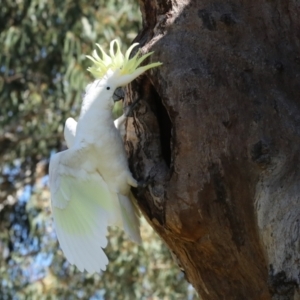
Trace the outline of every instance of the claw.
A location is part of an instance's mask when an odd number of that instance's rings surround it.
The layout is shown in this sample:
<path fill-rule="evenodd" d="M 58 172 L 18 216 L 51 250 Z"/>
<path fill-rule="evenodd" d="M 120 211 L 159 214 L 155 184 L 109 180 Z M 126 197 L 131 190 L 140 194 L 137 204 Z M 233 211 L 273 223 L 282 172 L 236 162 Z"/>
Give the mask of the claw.
<path fill-rule="evenodd" d="M 125 122 L 127 117 L 130 117 L 132 114 L 132 112 L 135 107 L 140 100 L 140 98 L 139 98 L 131 104 L 129 106 L 125 107 L 123 115 L 114 121 L 115 126 L 120 132 L 122 137 L 125 133 L 125 132 L 122 128 L 122 126 Z"/>
<path fill-rule="evenodd" d="M 138 103 L 141 99 L 142 98 L 139 98 L 136 100 L 131 104 L 126 107 L 125 106 L 124 113 L 125 117 L 131 117 L 132 115 L 132 113 L 134 109 Z"/>
<path fill-rule="evenodd" d="M 138 184 L 137 188 L 140 189 L 138 188 L 143 189 L 144 189 L 150 184 L 150 180 L 149 179 L 147 180 L 143 180 L 138 182 Z"/>

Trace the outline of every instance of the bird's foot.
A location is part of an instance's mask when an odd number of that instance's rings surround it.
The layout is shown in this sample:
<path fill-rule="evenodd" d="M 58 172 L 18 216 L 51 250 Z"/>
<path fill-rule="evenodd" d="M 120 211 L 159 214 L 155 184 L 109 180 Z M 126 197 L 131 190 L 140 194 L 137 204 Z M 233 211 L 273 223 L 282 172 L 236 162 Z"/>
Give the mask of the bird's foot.
<path fill-rule="evenodd" d="M 132 113 L 135 108 L 140 100 L 142 99 L 140 98 L 138 98 L 138 99 L 133 102 L 133 103 L 129 105 L 124 108 L 124 113 L 125 117 L 132 117 Z"/>
<path fill-rule="evenodd" d="M 146 189 L 153 181 L 151 178 L 146 178 L 148 179 L 138 181 L 138 186 L 136 187 L 137 191 L 137 196 L 140 196 L 145 193 Z"/>
<path fill-rule="evenodd" d="M 145 188 L 149 185 L 150 181 L 149 179 L 146 180 L 138 181 L 138 185 L 137 188 Z"/>

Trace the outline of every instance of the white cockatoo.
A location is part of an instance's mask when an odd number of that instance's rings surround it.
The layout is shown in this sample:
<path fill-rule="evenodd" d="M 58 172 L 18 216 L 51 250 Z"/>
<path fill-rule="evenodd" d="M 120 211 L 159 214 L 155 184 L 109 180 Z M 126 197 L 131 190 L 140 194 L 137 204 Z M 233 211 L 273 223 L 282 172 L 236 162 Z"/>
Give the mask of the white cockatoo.
<path fill-rule="evenodd" d="M 95 50 L 92 56 L 87 56 L 93 61 L 94 65 L 88 69 L 96 78 L 94 82 L 88 85 L 84 96 L 78 123 L 72 118 L 67 118 L 64 134 L 68 149 L 54 155 L 50 161 L 50 186 L 52 209 L 56 233 L 61 247 L 66 257 L 70 263 L 76 265 L 81 272 L 85 270 L 90 273 L 99 272 L 106 269 L 108 260 L 103 250 L 107 244 L 107 226 L 116 225 L 124 229 L 129 238 L 137 243 L 141 242 L 139 227 L 139 213 L 130 189 L 139 185 L 130 172 L 122 139 L 118 127 L 124 122 L 125 116 L 113 121 L 112 110 L 114 103 L 112 97 L 116 89 L 128 84 L 148 69 L 159 66 L 160 62 L 153 63 L 140 67 L 140 65 L 152 52 L 142 56 L 139 51 L 130 59 L 130 52 L 139 44 L 133 44 L 124 55 L 121 53 L 119 43 L 115 40 L 110 43 L 110 55 L 106 54 L 101 47 L 97 44 L 102 54 L 101 59 Z"/>

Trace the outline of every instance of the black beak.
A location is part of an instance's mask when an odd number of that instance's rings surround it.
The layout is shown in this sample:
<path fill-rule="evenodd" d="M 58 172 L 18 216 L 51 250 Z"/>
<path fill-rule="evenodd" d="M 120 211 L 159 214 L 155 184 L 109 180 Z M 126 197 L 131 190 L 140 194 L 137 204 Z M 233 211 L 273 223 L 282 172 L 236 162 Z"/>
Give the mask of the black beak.
<path fill-rule="evenodd" d="M 116 89 L 113 95 L 113 101 L 116 102 L 117 102 L 124 99 L 125 97 L 125 93 L 123 88 L 120 87 Z"/>

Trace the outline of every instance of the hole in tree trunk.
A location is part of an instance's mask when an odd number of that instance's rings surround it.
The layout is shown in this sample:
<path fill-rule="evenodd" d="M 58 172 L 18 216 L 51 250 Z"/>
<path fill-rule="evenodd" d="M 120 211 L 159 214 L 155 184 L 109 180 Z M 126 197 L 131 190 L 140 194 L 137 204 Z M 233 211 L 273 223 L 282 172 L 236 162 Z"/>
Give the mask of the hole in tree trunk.
<path fill-rule="evenodd" d="M 171 141 L 172 123 L 170 119 L 169 115 L 159 95 L 156 91 L 154 87 L 152 85 L 151 92 L 151 108 L 154 114 L 156 115 L 160 133 L 160 140 L 162 156 L 168 167 L 170 168 L 171 162 Z"/>

